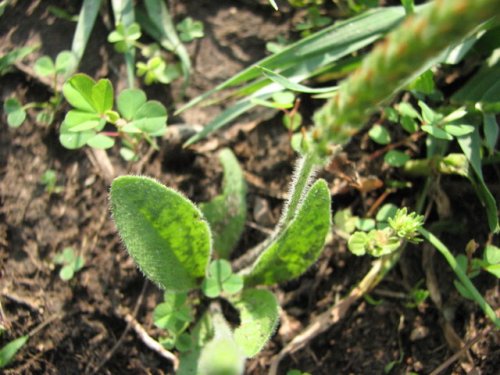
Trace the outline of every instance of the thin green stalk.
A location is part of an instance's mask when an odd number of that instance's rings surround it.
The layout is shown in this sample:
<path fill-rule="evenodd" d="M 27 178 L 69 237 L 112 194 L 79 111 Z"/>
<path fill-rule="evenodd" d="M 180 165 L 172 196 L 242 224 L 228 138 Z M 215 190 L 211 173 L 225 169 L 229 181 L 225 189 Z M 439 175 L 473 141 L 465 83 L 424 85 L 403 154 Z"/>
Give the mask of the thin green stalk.
<path fill-rule="evenodd" d="M 294 175 L 290 193 L 290 197 L 282 215 L 282 219 L 279 226 L 281 227 L 285 227 L 292 221 L 296 214 L 303 197 L 306 192 L 316 168 L 315 159 L 311 153 L 307 154 L 297 162 L 297 166 Z"/>
<path fill-rule="evenodd" d="M 389 97 L 425 68 L 447 47 L 459 41 L 483 22 L 500 13 L 500 0 L 435 0 L 432 5 L 420 14 L 409 16 L 403 24 L 388 35 L 385 41 L 379 44 L 364 60 L 362 66 L 340 85 L 337 94 L 330 100 L 315 115 L 315 127 L 312 133 L 315 145 L 315 152 L 320 157 L 330 155 L 332 144 L 345 144 L 353 134 L 359 131 L 378 104 Z"/>
<path fill-rule="evenodd" d="M 479 305 L 489 319 L 494 323 L 497 328 L 500 328 L 500 319 L 496 316 L 495 312 L 475 287 L 469 278 L 458 265 L 456 259 L 451 252 L 438 238 L 428 231 L 422 228 L 419 231 L 426 240 L 430 243 L 441 253 L 455 273 L 458 278 L 473 298 L 475 302 Z"/>

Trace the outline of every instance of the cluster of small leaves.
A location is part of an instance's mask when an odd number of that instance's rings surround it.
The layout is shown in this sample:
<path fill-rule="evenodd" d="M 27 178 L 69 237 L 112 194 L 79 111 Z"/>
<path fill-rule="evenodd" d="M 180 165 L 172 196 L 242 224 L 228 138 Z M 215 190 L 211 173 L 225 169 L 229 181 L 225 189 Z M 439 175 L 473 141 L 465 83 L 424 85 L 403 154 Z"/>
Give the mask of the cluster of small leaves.
<path fill-rule="evenodd" d="M 75 55 L 69 51 L 62 51 L 57 56 L 55 61 L 49 56 L 42 56 L 35 62 L 34 69 L 35 73 L 41 77 L 47 77 L 51 78 L 53 89 L 55 94 L 46 102 L 38 103 L 28 103 L 23 105 L 17 98 L 8 98 L 4 103 L 4 110 L 7 116 L 7 122 L 9 127 L 16 128 L 22 125 L 27 116 L 27 109 L 32 108 L 37 108 L 42 110 L 36 116 L 37 123 L 44 125 L 48 125 L 52 124 L 56 112 L 61 102 L 61 96 L 57 86 L 58 77 L 65 79 L 76 69 L 77 61 Z"/>
<path fill-rule="evenodd" d="M 67 281 L 71 280 L 74 276 L 76 272 L 80 271 L 84 266 L 85 262 L 82 256 L 78 255 L 71 246 L 63 249 L 63 251 L 55 256 L 53 260 L 54 263 L 62 266 L 59 272 L 59 276 L 63 281 Z"/>
<path fill-rule="evenodd" d="M 195 39 L 204 37 L 204 24 L 200 21 L 194 20 L 190 17 L 187 17 L 177 24 L 176 28 L 179 32 L 179 37 L 182 42 L 190 42 Z"/>
<path fill-rule="evenodd" d="M 108 36 L 108 42 L 113 43 L 116 51 L 121 53 L 125 53 L 136 47 L 136 42 L 141 36 L 141 32 L 139 24 L 133 23 L 126 27 L 123 23 L 118 23 L 115 29 Z"/>
<path fill-rule="evenodd" d="M 139 77 L 143 77 L 145 85 L 149 85 L 159 82 L 159 83 L 168 84 L 180 76 L 180 70 L 178 64 L 167 64 L 163 58 L 158 55 L 154 55 L 145 62 L 137 62 L 136 66 L 137 68 L 137 74 Z"/>
<path fill-rule="evenodd" d="M 175 348 L 180 351 L 186 351 L 191 348 L 193 343 L 190 335 L 186 331 L 193 319 L 193 314 L 192 309 L 188 302 L 188 298 L 187 293 L 178 293 L 167 291 L 164 294 L 164 300 L 161 304 L 157 305 L 153 313 L 153 321 L 156 326 L 167 331 L 168 336 L 161 338 L 160 343 L 168 350 Z"/>
<path fill-rule="evenodd" d="M 397 250 L 401 245 L 403 241 L 409 241 L 415 243 L 420 241 L 417 230 L 423 226 L 423 216 L 412 213 L 408 214 L 406 207 L 397 210 L 394 216 L 388 218 L 387 226 L 380 229 L 373 229 L 367 232 L 359 231 L 353 233 L 350 237 L 348 243 L 349 250 L 354 254 L 359 256 L 367 254 L 377 257 L 390 254 Z"/>
<path fill-rule="evenodd" d="M 96 82 L 91 78 L 83 74 L 77 74 L 67 81 L 63 87 L 63 93 L 66 99 L 74 108 L 67 113 L 60 130 L 60 141 L 67 149 L 77 149 L 86 145 L 99 149 L 107 149 L 113 147 L 117 137 L 122 138 L 123 146 L 120 151 L 121 155 L 127 160 L 135 160 L 137 156 L 137 148 L 141 140 L 145 140 L 154 147 L 157 147 L 154 138 L 163 135 L 166 129 L 167 112 L 164 106 L 158 101 L 148 101 L 144 92 L 139 89 L 125 89 L 117 97 L 117 111 L 113 110 L 114 99 L 113 88 L 110 81 L 106 79 L 102 79 Z M 117 132 L 109 132 L 105 131 L 106 124 L 113 124 Z"/>
<path fill-rule="evenodd" d="M 230 295 L 237 293 L 243 289 L 243 276 L 236 274 L 234 274 L 231 268 L 231 264 L 227 261 L 223 259 L 219 260 L 214 260 L 209 267 L 208 274 L 205 278 L 201 286 L 201 289 L 206 296 L 210 298 L 214 298 L 218 297 L 223 293 Z"/>

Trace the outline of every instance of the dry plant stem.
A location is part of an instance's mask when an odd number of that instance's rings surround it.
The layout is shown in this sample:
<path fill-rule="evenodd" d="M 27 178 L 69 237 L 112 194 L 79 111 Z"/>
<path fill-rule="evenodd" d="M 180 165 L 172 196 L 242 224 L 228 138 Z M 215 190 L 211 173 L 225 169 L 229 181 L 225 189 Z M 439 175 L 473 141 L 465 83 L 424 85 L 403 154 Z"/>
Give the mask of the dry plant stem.
<path fill-rule="evenodd" d="M 112 357 L 123 342 L 127 334 L 133 326 L 127 321 L 127 325 L 125 329 L 119 339 L 111 349 L 111 350 L 106 353 L 104 357 L 91 374 L 98 374 L 100 370 Z M 132 315 L 133 317 L 137 315 L 138 311 L 143 300 L 144 295 L 148 285 L 148 281 L 147 278 L 144 282 L 142 289 L 133 310 Z M 90 373 L 90 363 L 86 369 L 85 373 Z M 115 312 L 121 319 L 123 316 L 116 311 Z"/>
<path fill-rule="evenodd" d="M 480 333 L 475 337 L 466 343 L 459 351 L 455 353 L 438 367 L 429 374 L 432 375 L 437 375 L 441 373 L 445 370 L 452 364 L 460 358 L 468 350 L 475 344 L 488 335 L 489 335 L 493 328 L 490 326 Z"/>
<path fill-rule="evenodd" d="M 442 50 L 463 38 L 482 22 L 498 14 L 500 10 L 500 0 L 435 0 L 432 5 L 420 14 L 408 17 L 402 25 L 388 35 L 364 60 L 362 66 L 340 85 L 337 93 L 315 116 L 316 125 L 312 133 L 315 144 L 315 153 L 319 157 L 330 155 L 332 144 L 345 144 L 349 138 L 360 130 L 376 106 L 406 84 L 410 79 L 427 67 L 430 60 L 438 55 Z"/>
<path fill-rule="evenodd" d="M 174 370 L 177 370 L 179 365 L 179 361 L 177 357 L 171 352 L 167 350 L 157 341 L 151 337 L 140 323 L 130 314 L 126 314 L 124 318 L 128 325 L 130 325 L 135 332 L 145 345 L 158 354 L 164 358 L 168 360 L 173 363 Z"/>
<path fill-rule="evenodd" d="M 400 256 L 400 251 L 387 256 L 379 258 L 372 263 L 372 267 L 357 286 L 350 292 L 348 296 L 342 299 L 334 305 L 331 309 L 326 311 L 317 317 L 301 334 L 297 336 L 281 350 L 281 351 L 272 361 L 269 374 L 274 375 L 278 374 L 278 367 L 282 359 L 306 346 L 308 342 L 329 329 L 333 325 L 340 321 L 346 314 L 352 305 L 360 299 L 364 295 L 376 287 L 398 260 Z"/>

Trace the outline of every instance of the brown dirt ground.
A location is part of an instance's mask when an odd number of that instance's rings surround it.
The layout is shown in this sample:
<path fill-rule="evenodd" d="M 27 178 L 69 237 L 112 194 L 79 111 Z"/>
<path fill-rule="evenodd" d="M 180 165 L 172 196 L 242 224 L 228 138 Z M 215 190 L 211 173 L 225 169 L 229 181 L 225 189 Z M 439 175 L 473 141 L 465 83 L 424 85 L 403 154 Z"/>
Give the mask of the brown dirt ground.
<path fill-rule="evenodd" d="M 0 346 L 46 322 L 45 326 L 33 336 L 4 374 L 92 374 L 123 334 L 126 324 L 120 310 L 133 311 L 145 282 L 120 243 L 107 208 L 109 181 L 87 151 L 69 151 L 59 146 L 56 129 L 40 127 L 31 118 L 18 129 L 9 129 L 2 115 L 0 138 L 0 299 L 3 309 L 0 317 L 8 330 L 0 340 Z M 417 308 L 406 307 L 408 293 L 419 280 L 425 279 L 420 248 L 409 247 L 398 265 L 371 295 L 382 303 L 376 305 L 363 301 L 355 305 L 344 319 L 282 363 L 280 374 L 294 367 L 315 374 L 383 374 L 385 365 L 402 357 L 391 373 L 429 373 L 453 354 L 442 327 L 440 312 L 429 299 Z M 119 158 L 117 148 L 108 152 L 116 175 L 132 172 L 152 176 L 169 186 L 179 189 L 196 202 L 206 201 L 215 195 L 220 188 L 221 170 L 216 161 L 216 151 L 225 146 L 231 147 L 241 162 L 249 183 L 249 224 L 238 247 L 238 254 L 259 242 L 278 220 L 294 159 L 288 147 L 288 136 L 277 116 L 262 111 L 240 120 L 237 125 L 186 151 L 164 140 L 160 152 L 151 153 L 142 165 L 129 166 Z M 204 1 L 171 2 L 177 18 L 187 15 L 204 22 L 206 36 L 188 45 L 196 68 L 186 96 L 193 97 L 209 89 L 265 55 L 265 43 L 280 34 L 289 36 L 293 11 L 274 14 L 265 2 L 247 1 Z M 271 359 L 293 335 L 350 290 L 369 268 L 371 260 L 357 258 L 347 253 L 344 239 L 336 239 L 327 246 L 318 263 L 300 279 L 275 288 L 286 313 L 286 320 L 263 352 L 247 364 L 247 374 L 266 374 Z M 26 7 L 19 5 L 7 9 L 0 22 L 0 52 L 24 45 L 40 44 L 41 48 L 24 63 L 27 68 L 41 54 L 55 55 L 70 46 L 74 24 L 54 17 L 47 10 L 47 2 L 35 1 Z M 320 173 L 332 185 L 333 209 L 350 206 L 356 214 L 364 214 L 384 192 L 383 187 L 362 193 L 345 182 L 354 169 L 362 178 L 404 178 L 378 161 L 367 163 L 365 158 L 377 148 L 360 135 L 347 148 L 348 161 L 340 168 L 331 167 Z M 163 374 L 172 372 L 171 364 L 146 347 L 134 332 L 127 332 L 114 354 L 98 372 L 108 374 Z M 443 260 L 436 256 L 434 260 L 440 287 L 454 330 L 465 341 L 487 330 L 487 322 L 477 306 L 460 298 L 451 283 L 453 278 Z M 454 217 L 465 222 L 469 232 L 442 236 L 461 250 L 470 237 L 484 243 L 486 234 L 482 219 L 477 217 L 478 203 L 470 187 L 462 180 L 446 179 L 441 186 L 452 203 Z M 122 60 L 106 42 L 110 15 L 106 11 L 98 22 L 82 64 L 83 71 L 97 78 L 108 76 L 119 86 L 124 87 Z M 472 348 L 467 359 L 452 364 L 444 373 L 460 374 L 475 370 L 482 374 L 494 374 L 500 367 L 499 334 L 485 334 Z M 0 78 L 2 101 L 13 95 L 25 101 L 47 99 L 50 91 L 27 70 L 16 71 Z M 86 266 L 69 283 L 60 280 L 51 258 L 67 246 L 73 246 L 86 260 Z M 147 284 L 136 318 L 154 338 L 161 333 L 152 325 L 152 311 L 161 298 L 161 291 Z M 205 124 L 222 107 L 194 108 L 170 122 Z M 57 171 L 59 185 L 65 187 L 61 193 L 48 195 L 40 183 L 40 177 L 49 167 Z M 172 109 L 180 84 L 171 87 L 156 86 L 148 89 L 149 95 L 158 98 Z M 484 275 L 476 283 L 492 305 L 499 307 L 498 283 Z M 422 181 L 414 180 L 413 188 L 401 190 L 389 196 L 388 201 L 412 206 Z M 59 0 L 50 2 L 76 13 L 80 7 L 68 1 Z M 60 124 L 62 114 L 55 121 Z"/>

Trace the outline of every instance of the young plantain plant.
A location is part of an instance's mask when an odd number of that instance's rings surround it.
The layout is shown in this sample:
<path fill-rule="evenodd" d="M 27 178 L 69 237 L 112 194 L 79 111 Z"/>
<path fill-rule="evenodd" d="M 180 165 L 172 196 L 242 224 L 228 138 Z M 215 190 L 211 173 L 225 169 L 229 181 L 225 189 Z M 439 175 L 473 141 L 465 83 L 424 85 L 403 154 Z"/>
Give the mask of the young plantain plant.
<path fill-rule="evenodd" d="M 222 259 L 213 259 L 215 251 L 220 258 L 228 258 L 231 250 L 238 241 L 235 234 L 241 235 L 245 219 L 246 209 L 245 199 L 246 187 L 240 167 L 231 151 L 226 149 L 219 153 L 225 172 L 223 193 L 199 209 L 189 200 L 177 192 L 148 177 L 134 176 L 122 176 L 114 180 L 110 191 L 111 209 L 115 223 L 129 253 L 146 276 L 166 292 L 166 301 L 155 310 L 155 324 L 167 329 L 169 335 L 168 346 L 177 348 L 181 353 L 180 374 L 243 374 L 245 359 L 255 356 L 269 340 L 278 323 L 279 307 L 275 296 L 269 290 L 257 288 L 262 285 L 271 285 L 298 277 L 317 260 L 331 226 L 330 195 L 326 182 L 320 179 L 311 185 L 300 178 L 301 168 L 294 183 L 301 187 L 292 189 L 292 196 L 283 219 L 272 237 L 264 243 L 258 256 L 248 267 L 238 272 L 234 272 L 229 261 Z M 191 320 L 191 309 L 186 306 L 186 293 L 194 290 L 212 300 L 209 308 L 194 325 L 188 336 L 186 332 Z M 232 326 L 223 314 L 217 299 L 225 299 L 238 311 L 240 325 Z"/>

